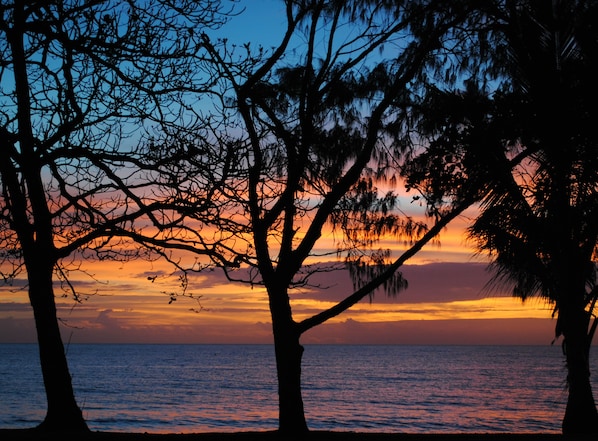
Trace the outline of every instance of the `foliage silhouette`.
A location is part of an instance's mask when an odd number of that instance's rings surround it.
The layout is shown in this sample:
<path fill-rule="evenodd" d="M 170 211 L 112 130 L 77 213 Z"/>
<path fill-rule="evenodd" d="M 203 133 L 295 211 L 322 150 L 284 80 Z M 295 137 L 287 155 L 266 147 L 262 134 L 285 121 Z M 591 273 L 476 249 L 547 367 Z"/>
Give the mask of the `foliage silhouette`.
<path fill-rule="evenodd" d="M 594 125 L 597 116 L 593 99 L 597 87 L 592 75 L 598 40 L 595 25 L 598 9 L 592 2 L 563 1 L 509 1 L 484 4 L 486 19 L 481 23 L 485 28 L 486 65 L 471 78 L 466 89 L 459 92 L 432 90 L 420 107 L 429 132 L 434 134 L 430 147 L 419 159 L 418 173 L 411 173 L 411 183 L 427 194 L 430 207 L 437 207 L 451 197 L 460 198 L 455 190 L 473 185 L 484 195 L 479 215 L 468 230 L 480 252 L 491 256 L 494 276 L 491 287 L 509 287 L 517 297 L 541 296 L 553 303 L 556 317 L 556 338 L 563 336 L 563 348 L 567 364 L 569 396 L 563 422 L 563 434 L 596 433 L 598 418 L 590 384 L 589 352 L 596 325 L 595 305 L 598 293 L 596 286 L 596 251 L 598 228 L 594 220 L 597 210 L 597 140 Z M 490 95 L 491 78 L 499 88 Z"/>
<path fill-rule="evenodd" d="M 207 52 L 205 70 L 214 72 L 213 104 L 204 110 L 195 132 L 169 133 L 147 145 L 156 158 L 176 158 L 160 165 L 170 171 L 161 177 L 162 192 L 196 223 L 180 227 L 187 231 L 186 241 L 201 250 L 211 248 L 213 263 L 222 267 L 230 280 L 263 285 L 267 291 L 272 320 L 277 367 L 279 402 L 279 428 L 282 433 L 300 434 L 307 431 L 301 392 L 301 334 L 341 313 L 383 286 L 393 294 L 406 285 L 397 269 L 442 230 L 444 226 L 473 202 L 471 196 L 446 212 L 433 214 L 431 228 L 400 211 L 394 190 L 382 191 L 378 186 L 393 183 L 402 165 L 400 158 L 410 144 L 404 131 L 406 114 L 416 85 L 429 80 L 427 73 L 455 25 L 468 17 L 463 4 L 451 2 L 392 2 L 387 5 L 369 1 L 335 2 L 316 0 L 304 2 L 286 1 L 287 26 L 278 43 L 271 49 L 204 37 L 203 44 Z M 311 276 L 316 272 L 340 270 L 349 267 L 355 278 L 355 291 L 335 306 L 297 321 L 292 314 L 292 293 L 295 288 L 314 289 Z M 411 247 L 393 261 L 387 251 L 376 247 L 381 237 L 400 238 Z M 317 242 L 328 232 L 338 238 L 333 249 L 318 252 Z M 311 262 L 315 256 L 321 262 L 317 266 Z"/>
<path fill-rule="evenodd" d="M 141 196 L 143 189 L 137 183 L 141 163 L 132 146 L 131 131 L 149 124 L 172 126 L 184 101 L 180 99 L 186 87 L 200 88 L 187 74 L 193 71 L 197 44 L 190 29 L 219 25 L 226 17 L 219 13 L 217 1 L 163 1 L 153 2 L 72 0 L 35 2 L 3 1 L 0 7 L 0 78 L 2 86 L 0 90 L 0 180 L 2 185 L 0 205 L 0 272 L 6 283 L 25 272 L 36 326 L 42 372 L 47 398 L 47 414 L 39 428 L 50 430 L 87 431 L 87 425 L 75 400 L 57 317 L 53 282 L 60 279 L 77 301 L 80 295 L 68 280 L 69 272 L 79 270 L 83 259 L 93 258 L 126 260 L 144 254 L 128 247 L 122 233 L 137 219 L 145 218 L 146 224 L 159 219 L 155 216 L 147 221 L 148 207 Z"/>

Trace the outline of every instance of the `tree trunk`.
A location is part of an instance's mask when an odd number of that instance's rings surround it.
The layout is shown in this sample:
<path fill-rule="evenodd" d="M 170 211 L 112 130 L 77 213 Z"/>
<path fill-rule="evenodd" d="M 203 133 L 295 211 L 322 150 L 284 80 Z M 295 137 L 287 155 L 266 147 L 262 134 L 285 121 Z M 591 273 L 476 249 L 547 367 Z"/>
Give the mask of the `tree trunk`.
<path fill-rule="evenodd" d="M 564 314 L 563 323 L 564 348 L 568 373 L 567 379 L 568 387 L 568 399 L 565 414 L 562 425 L 562 430 L 564 435 L 598 434 L 598 414 L 593 396 L 590 380 L 589 354 L 590 344 L 588 333 L 588 314 L 581 305 L 571 311 L 561 309 L 560 314 Z"/>
<path fill-rule="evenodd" d="M 52 284 L 52 267 L 38 261 L 44 260 L 44 256 L 35 257 L 36 265 L 28 265 L 29 279 L 29 295 L 35 318 L 42 374 L 47 398 L 47 413 L 45 419 L 37 428 L 50 431 L 89 431 L 81 411 L 76 402 L 63 344 L 60 333 Z"/>
<path fill-rule="evenodd" d="M 308 429 L 305 417 L 301 389 L 301 367 L 303 348 L 299 341 L 301 335 L 297 326 L 293 319 L 288 294 L 284 287 L 279 286 L 268 289 L 273 331 L 278 383 L 279 407 L 279 432 L 293 436 L 306 434 Z"/>
<path fill-rule="evenodd" d="M 299 335 L 292 329 L 279 330 L 274 332 L 276 361 L 278 381 L 279 409 L 279 430 L 281 433 L 294 435 L 307 433 L 308 429 L 304 413 L 304 409 L 301 388 L 301 365 L 303 352 L 303 348 L 299 341 Z"/>

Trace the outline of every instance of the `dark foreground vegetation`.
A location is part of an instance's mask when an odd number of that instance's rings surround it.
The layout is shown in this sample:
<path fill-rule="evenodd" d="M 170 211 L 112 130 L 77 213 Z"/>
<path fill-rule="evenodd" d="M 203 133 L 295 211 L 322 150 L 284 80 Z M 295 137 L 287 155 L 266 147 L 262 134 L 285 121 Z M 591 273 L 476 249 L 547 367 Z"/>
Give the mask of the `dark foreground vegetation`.
<path fill-rule="evenodd" d="M 118 441 L 216 441 L 275 441 L 291 439 L 298 439 L 314 441 L 443 441 L 537 441 L 544 440 L 553 441 L 594 439 L 589 436 L 568 436 L 557 434 L 510 434 L 506 433 L 486 434 L 414 434 L 392 433 L 365 433 L 355 432 L 313 431 L 301 436 L 294 438 L 281 434 L 277 431 L 255 432 L 182 434 L 117 433 L 113 432 L 90 432 L 86 434 L 62 432 L 43 432 L 33 429 L 10 430 L 6 429 L 0 429 L 0 437 L 3 441 L 20 440 L 34 441 L 47 440 Z"/>
<path fill-rule="evenodd" d="M 597 434 L 598 416 L 590 381 L 589 352 L 598 321 L 595 309 L 598 302 L 598 148 L 595 68 L 598 51 L 598 3 L 586 0 L 388 1 L 280 0 L 282 30 L 266 46 L 224 38 L 219 28 L 242 13 L 244 3 L 182 0 L 1 1 L 0 8 L 0 280 L 11 286 L 26 286 L 35 321 L 47 408 L 41 431 L 1 431 L 2 439 L 61 439 L 54 431 L 65 427 L 79 433 L 62 439 L 146 438 L 150 436 L 91 433 L 75 397 L 57 313 L 55 290 L 79 303 L 84 296 L 72 275 L 83 272 L 86 261 L 167 260 L 181 286 L 168 300 L 187 294 L 187 275 L 219 268 L 228 280 L 264 287 L 270 309 L 278 386 L 279 433 L 171 436 L 185 438 L 314 438 L 418 438 L 414 436 L 308 432 L 301 387 L 302 336 L 380 290 L 394 296 L 407 287 L 399 268 L 439 235 L 452 220 L 474 205 L 480 212 L 467 230 L 479 253 L 490 257 L 492 285 L 523 299 L 539 296 L 554 306 L 555 338 L 562 338 L 567 370 L 568 401 L 562 425 L 564 434 Z M 355 287 L 343 300 L 308 317 L 294 318 L 290 295 L 300 289 L 323 289 L 312 276 L 341 269 L 351 273 Z M 398 182 L 404 182 L 414 203 L 426 210 L 425 221 L 419 221 L 399 208 Z M 380 246 L 387 237 L 410 247 L 398 257 Z M 336 239 L 332 250 L 321 241 L 331 231 Z"/>

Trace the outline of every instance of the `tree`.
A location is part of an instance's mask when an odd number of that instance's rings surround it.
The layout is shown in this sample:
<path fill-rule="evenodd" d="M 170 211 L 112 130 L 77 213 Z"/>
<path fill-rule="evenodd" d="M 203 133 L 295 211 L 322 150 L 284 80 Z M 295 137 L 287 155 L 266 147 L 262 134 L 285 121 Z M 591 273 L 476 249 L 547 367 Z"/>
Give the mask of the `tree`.
<path fill-rule="evenodd" d="M 515 177 L 511 178 L 489 202 L 487 207 L 471 228 L 472 236 L 479 239 L 480 249 L 496 252 L 494 262 L 498 279 L 512 284 L 514 293 L 523 298 L 538 294 L 554 302 L 557 317 L 556 336 L 563 336 L 563 347 L 567 363 L 569 395 L 563 423 L 563 433 L 598 433 L 598 416 L 590 385 L 589 351 L 596 324 L 591 322 L 598 293 L 596 286 L 596 258 L 598 230 L 594 220 L 598 210 L 597 175 L 598 141 L 593 127 L 597 116 L 594 104 L 589 97 L 595 95 L 596 87 L 592 72 L 596 60 L 598 37 L 595 24 L 598 8 L 589 2 L 560 1 L 549 4 L 534 1 L 508 4 L 504 34 L 513 69 L 509 71 L 513 80 L 513 91 L 526 105 L 520 110 L 526 124 L 517 135 L 531 152 L 522 166 L 514 170 Z M 492 215 L 510 205 L 510 216 L 496 219 Z"/>
<path fill-rule="evenodd" d="M 203 237 L 191 236 L 202 247 L 211 246 L 240 272 L 225 264 L 224 269 L 231 280 L 260 284 L 266 287 L 271 314 L 277 367 L 279 403 L 279 431 L 298 435 L 307 431 L 301 392 L 301 334 L 346 310 L 384 284 L 393 293 L 405 285 L 396 269 L 430 240 L 471 202 L 441 215 L 437 213 L 431 228 L 398 211 L 395 192 L 382 193 L 376 186 L 386 178 L 391 182 L 407 139 L 401 138 L 404 122 L 401 118 L 410 102 L 410 85 L 423 79 L 428 64 L 453 26 L 466 16 L 461 4 L 453 7 L 453 2 L 391 2 L 387 5 L 368 1 L 345 2 L 313 0 L 305 2 L 286 1 L 287 28 L 279 43 L 270 50 L 248 44 L 236 46 L 225 39 L 215 40 L 204 34 L 204 45 L 209 54 L 205 67 L 214 71 L 213 107 L 207 109 L 195 139 L 186 136 L 179 140 L 152 140 L 149 150 L 175 151 L 177 174 L 165 173 L 161 185 L 189 213 L 188 201 L 202 201 L 209 192 L 211 201 L 220 201 L 211 211 L 202 210 L 196 217 Z M 356 277 L 356 291 L 331 308 L 299 321 L 293 318 L 291 296 L 294 288 L 309 286 L 313 273 L 340 268 L 330 254 L 342 255 Z M 392 263 L 387 250 L 376 249 L 377 239 L 385 235 L 402 238 L 414 245 Z M 338 249 L 318 254 L 317 242 L 327 230 L 339 232 Z M 314 257 L 331 262 L 310 263 Z M 214 232 L 208 242 L 205 231 Z"/>
<path fill-rule="evenodd" d="M 569 393 L 563 424 L 564 434 L 596 433 L 598 418 L 590 384 L 589 352 L 596 325 L 595 305 L 598 294 L 596 286 L 596 258 L 598 234 L 595 218 L 598 208 L 597 175 L 598 145 L 594 124 L 597 116 L 593 99 L 597 87 L 592 75 L 598 46 L 596 27 L 597 7 L 591 2 L 575 1 L 508 1 L 485 4 L 486 19 L 483 25 L 490 29 L 494 44 L 489 64 L 499 86 L 492 97 L 481 81 L 471 81 L 468 89 L 456 94 L 436 91 L 429 95 L 423 108 L 432 109 L 425 118 L 433 123 L 430 127 L 436 134 L 432 146 L 420 160 L 431 167 L 430 173 L 413 179 L 421 185 L 424 181 L 431 201 L 440 200 L 455 183 L 473 182 L 485 194 L 480 213 L 468 230 L 479 250 L 492 258 L 493 286 L 509 287 L 515 296 L 526 299 L 537 294 L 553 302 L 556 319 L 556 338 L 562 336 L 568 373 L 567 377 Z"/>
<path fill-rule="evenodd" d="M 0 181 L 2 185 L 0 208 L 0 270 L 5 281 L 13 279 L 26 270 L 29 297 L 36 325 L 41 365 L 47 398 L 47 413 L 40 429 L 88 430 L 75 399 L 56 314 L 53 281 L 57 277 L 68 284 L 68 273 L 80 265 L 81 260 L 92 257 L 125 259 L 139 255 L 116 238 L 137 219 L 147 218 L 149 208 L 143 199 L 132 132 L 151 123 L 168 126 L 174 124 L 185 101 L 179 98 L 186 88 L 200 88 L 187 74 L 193 73 L 198 42 L 194 30 L 217 25 L 226 17 L 219 15 L 219 2 L 163 1 L 71 1 L 2 1 L 0 8 L 0 78 L 2 86 L 0 90 Z"/>

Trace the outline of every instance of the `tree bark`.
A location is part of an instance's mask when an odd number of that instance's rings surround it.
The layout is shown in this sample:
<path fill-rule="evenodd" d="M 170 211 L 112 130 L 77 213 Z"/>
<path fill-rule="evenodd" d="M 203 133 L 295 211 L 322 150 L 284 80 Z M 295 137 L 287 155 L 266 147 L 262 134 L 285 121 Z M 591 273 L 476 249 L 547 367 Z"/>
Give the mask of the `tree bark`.
<path fill-rule="evenodd" d="M 590 350 L 590 338 L 588 334 L 589 319 L 588 314 L 582 305 L 575 306 L 569 305 L 560 311 L 564 323 L 563 328 L 564 341 L 563 345 L 568 373 L 567 377 L 568 389 L 568 398 L 562 426 L 563 435 L 579 435 L 598 434 L 598 414 L 593 395 L 590 379 L 589 354 Z"/>
<path fill-rule="evenodd" d="M 43 380 L 46 392 L 47 402 L 47 413 L 43 422 L 37 427 L 42 430 L 55 431 L 89 431 L 88 427 L 76 402 L 63 344 L 60 333 L 52 284 L 52 266 L 44 262 L 45 258 L 42 254 L 33 258 L 37 262 L 28 265 L 29 275 L 29 297 L 34 312 Z"/>
<path fill-rule="evenodd" d="M 307 433 L 308 429 L 304 413 L 304 409 L 301 390 L 301 365 L 303 352 L 303 348 L 299 341 L 299 337 L 292 332 L 281 332 L 279 331 L 275 333 L 275 347 L 278 384 L 279 406 L 279 430 L 281 433 L 294 435 Z"/>
<path fill-rule="evenodd" d="M 294 436 L 309 433 L 305 417 L 301 386 L 301 365 L 304 348 L 300 343 L 300 333 L 297 324 L 292 319 L 290 303 L 285 289 L 274 290 L 269 293 L 275 348 L 275 353 L 278 383 L 279 409 L 279 432 Z"/>

